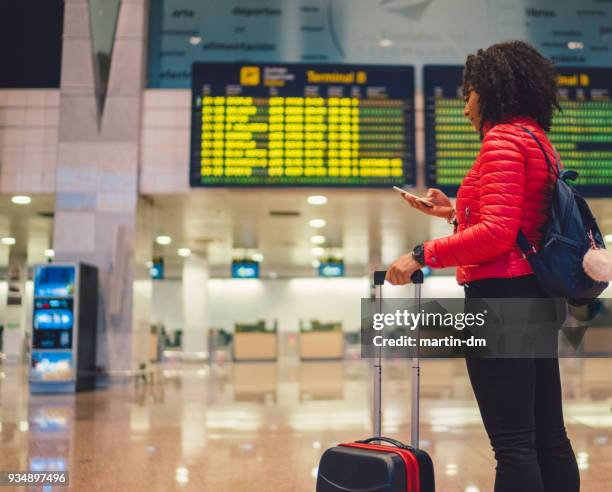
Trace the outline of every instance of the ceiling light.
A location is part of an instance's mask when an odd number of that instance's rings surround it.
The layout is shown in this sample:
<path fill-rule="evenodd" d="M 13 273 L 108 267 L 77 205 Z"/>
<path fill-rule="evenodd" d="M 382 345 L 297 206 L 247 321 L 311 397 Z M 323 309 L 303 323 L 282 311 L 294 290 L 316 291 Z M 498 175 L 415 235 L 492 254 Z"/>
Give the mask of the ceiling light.
<path fill-rule="evenodd" d="M 262 262 L 264 259 L 264 255 L 260 253 L 256 253 L 252 255 L 252 260 L 258 262 Z"/>
<path fill-rule="evenodd" d="M 190 248 L 183 247 L 185 248 L 180 248 L 177 250 L 177 254 L 182 257 L 188 257 L 190 256 L 192 252 L 191 252 Z"/>
<path fill-rule="evenodd" d="M 583 42 L 573 41 L 569 41 L 567 45 L 569 49 L 573 50 L 580 49 L 584 49 L 584 44 Z"/>
<path fill-rule="evenodd" d="M 380 41 L 380 47 L 384 48 L 388 48 L 392 46 L 393 44 L 392 40 L 388 39 L 389 38 L 385 38 Z"/>
<path fill-rule="evenodd" d="M 16 195 L 18 196 L 13 196 L 11 199 L 12 203 L 20 205 L 26 205 L 31 203 L 31 198 L 30 196 L 20 195 Z"/>
<path fill-rule="evenodd" d="M 165 235 L 159 235 L 161 236 L 157 236 L 156 241 L 157 244 L 162 245 L 167 245 L 171 244 L 172 240 L 173 239 L 169 236 Z"/>
<path fill-rule="evenodd" d="M 16 239 L 13 237 L 2 237 L 0 240 L 0 242 L 4 245 L 15 245 L 16 243 Z"/>
<path fill-rule="evenodd" d="M 322 256 L 324 253 L 324 248 L 320 247 L 316 247 L 311 249 L 311 253 L 315 256 Z"/>
<path fill-rule="evenodd" d="M 53 258 L 55 255 L 55 253 L 53 249 L 46 249 L 44 252 L 44 256 L 48 258 Z"/>
<path fill-rule="evenodd" d="M 313 260 L 312 260 L 311 264 L 313 268 L 319 268 L 320 264 L 321 264 L 319 260 L 315 259 Z"/>
<path fill-rule="evenodd" d="M 195 45 L 197 45 L 201 43 L 202 42 L 202 38 L 199 36 L 191 36 L 189 39 L 190 44 Z"/>
<path fill-rule="evenodd" d="M 328 200 L 326 196 L 320 195 L 312 195 L 307 198 L 308 203 L 312 205 L 322 205 L 326 204 Z"/>
<path fill-rule="evenodd" d="M 604 238 L 605 242 L 610 243 L 612 243 L 612 234 L 606 234 Z"/>
<path fill-rule="evenodd" d="M 310 227 L 315 228 L 322 228 L 326 226 L 326 220 L 322 219 L 313 219 L 309 221 L 309 223 Z"/>
<path fill-rule="evenodd" d="M 326 239 L 325 236 L 319 235 L 315 235 L 310 238 L 310 242 L 314 244 L 320 245 L 324 243 L 325 243 Z"/>

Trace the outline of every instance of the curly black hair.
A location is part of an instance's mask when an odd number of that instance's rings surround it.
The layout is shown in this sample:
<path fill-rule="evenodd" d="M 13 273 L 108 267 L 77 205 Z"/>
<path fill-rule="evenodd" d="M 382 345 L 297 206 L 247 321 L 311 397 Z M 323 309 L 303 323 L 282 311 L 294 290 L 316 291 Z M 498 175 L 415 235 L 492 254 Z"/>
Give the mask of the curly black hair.
<path fill-rule="evenodd" d="M 479 49 L 476 54 L 468 54 L 463 75 L 463 92 L 466 97 L 472 88 L 480 95 L 481 127 L 480 133 L 482 138 L 482 128 L 486 122 L 494 125 L 515 116 L 527 116 L 536 120 L 546 132 L 550 129 L 554 112 L 561 109 L 558 100 L 556 71 L 552 62 L 541 54 L 530 44 L 520 41 L 512 41 L 492 45 L 485 50 Z"/>

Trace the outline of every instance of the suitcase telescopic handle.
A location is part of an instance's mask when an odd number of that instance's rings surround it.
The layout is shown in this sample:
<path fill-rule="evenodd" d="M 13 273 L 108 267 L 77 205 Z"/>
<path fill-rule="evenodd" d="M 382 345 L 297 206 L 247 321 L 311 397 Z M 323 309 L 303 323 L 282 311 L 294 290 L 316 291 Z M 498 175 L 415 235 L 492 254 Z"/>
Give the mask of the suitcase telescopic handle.
<path fill-rule="evenodd" d="M 372 437 L 367 439 L 361 440 L 356 441 L 357 443 L 368 444 L 375 441 L 385 442 L 399 448 L 404 449 L 411 449 L 411 446 L 406 445 L 399 441 L 391 438 L 381 436 L 379 437 Z"/>
<path fill-rule="evenodd" d="M 411 444 L 414 449 L 418 449 L 419 445 L 419 417 L 420 412 L 419 408 L 420 392 L 420 366 L 418 350 L 419 330 L 417 326 L 416 337 L 417 335 L 417 345 L 416 352 L 412 359 L 412 382 L 411 386 L 412 390 L 411 407 Z M 382 350 L 378 348 L 377 356 L 373 365 L 374 373 L 373 431 L 377 436 L 381 436 L 382 409 L 381 411 L 382 387 Z M 417 308 L 420 312 L 421 306 L 421 287 L 424 281 L 424 275 L 422 270 L 418 270 L 411 275 L 411 280 L 415 285 L 415 297 L 417 301 Z M 382 312 L 382 287 L 385 281 L 387 271 L 376 271 L 374 274 L 374 285 L 379 287 L 378 308 L 379 312 Z"/>
<path fill-rule="evenodd" d="M 374 271 L 374 285 L 382 285 L 384 284 L 387 271 Z M 418 270 L 412 274 L 411 278 L 412 284 L 422 284 L 424 280 L 424 276 L 422 270 Z"/>

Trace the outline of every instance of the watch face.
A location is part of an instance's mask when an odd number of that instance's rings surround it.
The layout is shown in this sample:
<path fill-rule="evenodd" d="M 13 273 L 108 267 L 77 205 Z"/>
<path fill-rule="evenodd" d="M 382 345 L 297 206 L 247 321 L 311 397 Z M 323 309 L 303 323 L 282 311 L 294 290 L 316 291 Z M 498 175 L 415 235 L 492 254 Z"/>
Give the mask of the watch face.
<path fill-rule="evenodd" d="M 415 258 L 415 260 L 422 264 L 424 264 L 424 246 L 421 244 L 415 247 L 412 253 L 413 257 Z"/>

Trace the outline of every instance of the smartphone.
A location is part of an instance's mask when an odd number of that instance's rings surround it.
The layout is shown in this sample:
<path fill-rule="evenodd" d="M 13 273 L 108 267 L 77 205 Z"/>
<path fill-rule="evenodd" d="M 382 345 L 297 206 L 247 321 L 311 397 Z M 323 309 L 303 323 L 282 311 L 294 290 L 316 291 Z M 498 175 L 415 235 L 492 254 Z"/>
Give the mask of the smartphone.
<path fill-rule="evenodd" d="M 417 196 L 403 189 L 396 186 L 394 186 L 393 189 L 401 193 L 411 197 L 422 203 L 426 206 L 430 208 L 434 206 L 431 202 L 423 198 Z"/>

